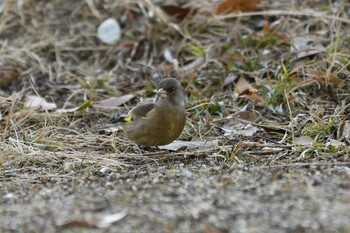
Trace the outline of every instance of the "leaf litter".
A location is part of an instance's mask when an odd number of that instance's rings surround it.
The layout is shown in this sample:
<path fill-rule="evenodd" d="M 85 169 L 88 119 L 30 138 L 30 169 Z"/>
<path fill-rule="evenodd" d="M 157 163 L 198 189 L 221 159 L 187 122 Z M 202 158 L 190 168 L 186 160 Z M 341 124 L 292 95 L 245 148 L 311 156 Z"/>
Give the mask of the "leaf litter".
<path fill-rule="evenodd" d="M 191 229 L 197 232 L 229 232 L 236 228 L 239 233 L 257 228 L 261 232 L 287 232 L 291 231 L 324 232 L 347 231 L 349 227 L 348 210 L 349 176 L 344 167 L 349 166 L 348 131 L 349 102 L 348 21 L 347 2 L 339 0 L 336 5 L 325 1 L 272 2 L 266 1 L 226 1 L 188 2 L 132 1 L 106 2 L 102 5 L 89 0 L 78 3 L 55 1 L 26 1 L 20 4 L 10 1 L 2 3 L 0 35 L 0 122 L 1 126 L 0 159 L 0 198 L 2 209 L 0 231 L 57 231 L 54 219 L 67 219 L 67 228 L 107 226 L 111 231 L 134 232 L 142 228 L 146 232 L 187 232 Z M 154 89 L 162 76 L 173 76 L 179 79 L 186 92 L 188 118 L 186 127 L 178 142 L 162 150 L 140 148 L 125 139 L 119 130 L 102 131 L 116 111 L 126 111 L 124 105 L 133 106 L 144 99 L 154 97 Z M 98 26 L 112 15 L 120 25 L 120 40 L 108 46 L 97 38 Z M 95 222 L 71 214 L 99 216 Z M 128 209 L 128 216 L 124 216 L 114 209 Z"/>

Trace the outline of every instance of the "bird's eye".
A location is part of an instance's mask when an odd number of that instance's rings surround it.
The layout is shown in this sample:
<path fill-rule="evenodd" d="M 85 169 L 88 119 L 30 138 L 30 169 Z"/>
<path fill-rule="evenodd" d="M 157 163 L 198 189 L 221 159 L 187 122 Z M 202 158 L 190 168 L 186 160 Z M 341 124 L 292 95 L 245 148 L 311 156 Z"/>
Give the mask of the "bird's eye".
<path fill-rule="evenodd" d="M 168 92 L 175 92 L 175 87 L 172 87 L 168 89 Z"/>

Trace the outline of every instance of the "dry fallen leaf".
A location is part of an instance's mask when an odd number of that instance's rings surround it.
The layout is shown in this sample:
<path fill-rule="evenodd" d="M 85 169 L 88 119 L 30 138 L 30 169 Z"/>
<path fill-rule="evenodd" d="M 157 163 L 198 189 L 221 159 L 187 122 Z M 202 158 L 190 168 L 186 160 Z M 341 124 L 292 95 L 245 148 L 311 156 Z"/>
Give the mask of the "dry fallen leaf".
<path fill-rule="evenodd" d="M 192 7 L 193 8 L 185 8 L 173 5 L 163 5 L 165 6 L 161 6 L 161 9 L 168 14 L 168 15 L 173 17 L 177 19 L 178 20 L 182 20 L 186 18 L 187 17 L 194 15 L 197 11 L 197 9 Z"/>
<path fill-rule="evenodd" d="M 135 95 L 131 94 L 127 94 L 122 96 L 117 97 L 113 97 L 103 100 L 100 101 L 93 104 L 93 106 L 98 108 L 113 109 L 129 101 L 135 97 Z"/>
<path fill-rule="evenodd" d="M 85 218 L 81 219 L 77 219 L 69 220 L 58 226 L 62 227 L 74 227 L 72 226 L 79 227 L 89 227 L 106 228 L 110 226 L 114 223 L 122 219 L 127 215 L 127 211 L 125 210 L 120 212 L 112 214 L 106 214 L 94 213 L 85 217 Z"/>
<path fill-rule="evenodd" d="M 233 135 L 253 136 L 259 129 L 260 128 L 255 127 L 256 116 L 254 112 L 248 111 L 243 111 L 233 114 L 227 116 L 227 117 L 217 120 L 223 123 L 223 125 L 217 125 L 218 127 L 224 131 L 226 136 Z"/>
<path fill-rule="evenodd" d="M 241 94 L 247 90 L 251 89 L 252 87 L 252 86 L 242 75 L 238 80 L 235 86 L 235 91 L 237 94 Z"/>
<path fill-rule="evenodd" d="M 173 151 L 177 151 L 180 149 L 200 149 L 213 147 L 217 146 L 217 140 L 210 140 L 192 141 L 183 141 L 175 140 L 175 141 L 167 145 L 161 146 L 158 147 L 161 149 Z"/>
<path fill-rule="evenodd" d="M 239 11 L 254 11 L 259 3 L 260 3 L 260 0 L 222 0 L 218 5 L 216 8 L 215 13 L 218 14 L 225 14 L 234 12 Z"/>
<path fill-rule="evenodd" d="M 340 126 L 338 130 L 338 140 L 344 140 L 344 139 L 348 141 L 349 141 L 350 137 L 350 121 L 348 120 L 347 120 L 343 122 Z"/>
<path fill-rule="evenodd" d="M 286 127 L 277 122 L 268 122 L 270 123 L 266 123 L 263 125 L 259 125 L 259 128 L 261 128 L 265 130 L 265 131 L 269 133 L 270 132 L 274 132 L 283 133 L 291 131 Z"/>
<path fill-rule="evenodd" d="M 254 121 L 256 117 L 256 113 L 255 113 L 251 111 L 239 111 L 241 112 L 237 112 L 234 114 L 227 116 L 227 118 L 237 118 L 247 121 Z"/>
<path fill-rule="evenodd" d="M 312 145 L 314 141 L 311 137 L 307 136 L 303 136 L 299 137 L 295 137 L 294 141 L 296 145 L 309 146 L 311 146 Z"/>
<path fill-rule="evenodd" d="M 319 83 L 332 83 L 338 85 L 342 85 L 340 84 L 344 83 L 344 80 L 339 79 L 336 75 L 332 74 L 328 74 L 324 71 L 316 70 L 307 70 L 306 74 L 307 73 L 315 80 Z"/>
<path fill-rule="evenodd" d="M 253 136 L 259 129 L 251 124 L 247 124 L 239 123 L 240 124 L 232 125 L 225 125 L 220 128 L 225 132 L 225 134 L 226 136 L 231 135 L 236 135 L 249 136 Z"/>
<path fill-rule="evenodd" d="M 237 79 L 237 75 L 233 74 L 234 73 L 229 73 L 224 80 L 224 84 L 223 82 L 222 87 L 224 87 L 232 83 Z"/>
<path fill-rule="evenodd" d="M 30 108 L 36 110 L 53 110 L 57 107 L 55 103 L 50 103 L 48 102 L 43 98 L 39 96 L 33 95 L 27 95 L 25 100 L 24 105 L 26 108 Z"/>
<path fill-rule="evenodd" d="M 323 52 L 327 50 L 326 49 L 323 45 L 319 43 L 320 44 L 316 44 L 304 50 L 298 51 L 297 53 L 297 57 L 298 59 L 306 57 L 315 55 Z"/>
<path fill-rule="evenodd" d="M 244 98 L 252 102 L 261 102 L 263 101 L 262 97 L 258 94 L 258 90 L 251 84 L 242 76 L 241 76 L 237 82 L 234 89 L 237 94 L 239 94 L 239 96 Z"/>
<path fill-rule="evenodd" d="M 260 103 L 263 102 L 263 98 L 256 92 L 254 92 L 244 95 L 241 96 L 243 97 L 251 102 L 257 103 L 260 102 Z"/>
<path fill-rule="evenodd" d="M 318 54 L 322 52 L 326 51 L 326 47 L 321 43 L 316 40 L 319 38 L 306 35 L 308 36 L 296 37 L 291 40 L 291 52 L 296 54 L 296 56 L 298 59 Z"/>

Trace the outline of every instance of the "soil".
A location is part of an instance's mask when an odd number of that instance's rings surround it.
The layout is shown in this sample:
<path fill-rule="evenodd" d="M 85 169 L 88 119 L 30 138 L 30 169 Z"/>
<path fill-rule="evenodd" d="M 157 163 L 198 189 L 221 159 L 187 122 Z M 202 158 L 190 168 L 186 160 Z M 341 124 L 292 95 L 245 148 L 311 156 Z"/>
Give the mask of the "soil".
<path fill-rule="evenodd" d="M 23 171 L 21 177 L 9 178 L 1 184 L 1 232 L 179 232 L 328 232 L 350 232 L 349 214 L 350 204 L 350 168 L 343 166 L 321 164 L 309 165 L 272 166 L 236 165 L 228 166 L 222 163 L 193 158 L 184 161 L 180 160 L 166 163 L 162 165 L 154 163 L 122 171 L 95 171 L 63 175 L 39 176 L 40 172 L 36 172 L 36 177 Z M 83 227 L 75 221 L 86 219 L 92 214 L 106 215 L 127 210 L 127 216 L 106 229 Z"/>

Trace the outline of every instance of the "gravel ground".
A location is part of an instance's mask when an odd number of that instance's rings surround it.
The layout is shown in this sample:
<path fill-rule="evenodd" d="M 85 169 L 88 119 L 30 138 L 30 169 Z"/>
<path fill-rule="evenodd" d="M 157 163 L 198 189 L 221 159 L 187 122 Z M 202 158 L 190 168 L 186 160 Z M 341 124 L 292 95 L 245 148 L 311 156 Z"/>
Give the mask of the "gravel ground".
<path fill-rule="evenodd" d="M 178 161 L 156 166 L 152 164 L 119 172 L 107 170 L 69 176 L 45 177 L 33 179 L 10 179 L 0 184 L 0 198 L 1 232 L 154 232 L 203 232 L 207 233 L 232 232 L 350 232 L 350 168 L 343 166 L 319 165 L 268 167 L 261 167 L 245 165 L 233 165 L 213 164 L 199 160 L 194 163 Z M 124 210 L 128 211 L 126 217 L 106 228 L 84 228 L 82 221 L 92 215 L 104 215 L 120 212 Z"/>

